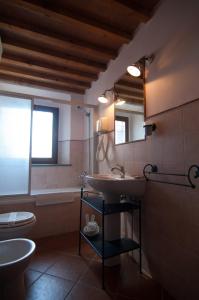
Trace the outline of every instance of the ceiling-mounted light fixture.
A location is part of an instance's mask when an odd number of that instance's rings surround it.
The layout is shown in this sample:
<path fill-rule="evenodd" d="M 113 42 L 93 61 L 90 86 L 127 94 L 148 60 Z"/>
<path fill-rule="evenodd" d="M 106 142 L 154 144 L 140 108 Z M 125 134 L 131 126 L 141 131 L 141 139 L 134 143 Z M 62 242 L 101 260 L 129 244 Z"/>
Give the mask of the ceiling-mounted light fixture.
<path fill-rule="evenodd" d="M 151 63 L 153 60 L 154 56 L 152 55 L 150 56 L 146 56 L 141 58 L 140 60 L 133 64 L 127 67 L 127 71 L 130 75 L 134 77 L 138 77 L 142 76 L 143 70 L 144 72 L 145 64 L 146 62 Z"/>

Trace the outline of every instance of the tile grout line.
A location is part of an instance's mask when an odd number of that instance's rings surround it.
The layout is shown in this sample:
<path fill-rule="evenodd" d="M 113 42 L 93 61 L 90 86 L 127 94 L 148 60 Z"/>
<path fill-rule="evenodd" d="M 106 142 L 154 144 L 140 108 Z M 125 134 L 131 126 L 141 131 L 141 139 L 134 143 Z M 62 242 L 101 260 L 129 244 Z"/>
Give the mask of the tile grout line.
<path fill-rule="evenodd" d="M 70 290 L 65 297 L 64 300 L 67 300 L 67 297 L 71 294 L 73 289 L 74 289 L 75 285 L 76 287 L 78 283 L 81 282 L 81 277 L 82 279 L 83 275 L 85 275 L 89 269 L 88 265 L 85 270 L 84 271 L 83 273 L 82 271 L 82 275 L 81 273 L 78 279 Z M 92 258 L 90 263 L 89 261 L 89 265 L 88 263 L 89 266 L 91 264 L 92 260 Z M 81 255 L 78 255 L 78 257 L 81 257 Z"/>
<path fill-rule="evenodd" d="M 89 269 L 88 265 L 89 267 L 90 263 L 91 265 L 92 259 L 89 262 L 85 270 L 79 275 L 77 280 L 75 281 L 58 276 L 51 274 L 47 273 L 48 270 L 56 264 L 59 258 L 59 256 L 53 263 L 42 272 L 35 269 L 29 268 L 29 270 L 35 271 L 41 273 L 39 277 L 35 280 L 32 283 L 28 288 L 27 290 L 31 288 L 33 284 L 34 284 L 38 281 L 37 280 L 41 278 L 41 276 L 45 275 L 50 276 L 55 278 L 60 279 L 74 283 L 71 287 L 67 293 L 64 297 L 64 299 L 66 299 L 72 291 L 75 286 L 81 281 L 81 279 L 83 276 Z M 81 256 L 75 254 L 71 254 L 65 253 L 67 254 L 61 253 L 63 257 L 64 256 L 81 257 Z M 87 260 L 84 261 L 88 262 Z"/>

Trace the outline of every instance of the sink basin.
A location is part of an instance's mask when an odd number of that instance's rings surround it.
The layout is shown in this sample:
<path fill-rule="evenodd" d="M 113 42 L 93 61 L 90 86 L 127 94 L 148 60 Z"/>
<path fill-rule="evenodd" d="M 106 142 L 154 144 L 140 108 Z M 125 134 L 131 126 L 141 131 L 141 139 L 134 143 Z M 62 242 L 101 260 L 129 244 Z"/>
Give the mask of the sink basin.
<path fill-rule="evenodd" d="M 105 200 L 106 204 L 115 204 L 120 202 L 120 195 L 123 194 L 129 195 L 133 197 L 140 197 L 144 195 L 145 189 L 146 181 L 144 177 L 136 176 L 126 176 L 122 179 L 120 175 L 106 174 L 94 174 L 85 176 L 88 184 L 95 190 L 103 193 L 103 197 Z M 111 214 L 107 215 L 104 221 L 104 236 L 105 240 L 110 241 L 117 240 L 121 238 L 121 229 L 124 223 L 127 224 L 127 223 L 131 224 L 131 221 L 125 221 L 125 217 L 120 214 Z M 119 257 L 115 257 L 110 259 L 106 264 L 109 265 L 117 265 L 120 261 Z"/>
<path fill-rule="evenodd" d="M 125 178 L 121 178 L 120 175 L 104 174 L 95 174 L 91 175 L 86 175 L 87 182 L 92 188 L 104 194 L 104 196 L 112 195 L 116 196 L 116 195 L 120 196 L 121 194 L 125 194 L 133 196 L 141 196 L 144 194 L 146 181 L 145 181 L 144 177 L 138 176 L 127 176 L 126 174 Z"/>

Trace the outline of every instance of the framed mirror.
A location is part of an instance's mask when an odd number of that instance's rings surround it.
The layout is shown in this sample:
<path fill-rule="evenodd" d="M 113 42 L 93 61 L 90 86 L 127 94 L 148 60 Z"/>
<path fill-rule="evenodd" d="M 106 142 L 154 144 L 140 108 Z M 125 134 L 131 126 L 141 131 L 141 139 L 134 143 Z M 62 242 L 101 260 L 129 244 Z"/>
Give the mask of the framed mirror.
<path fill-rule="evenodd" d="M 127 73 L 126 73 L 115 83 L 114 87 L 115 101 L 114 108 L 115 136 L 115 144 L 121 144 L 133 142 L 143 140 L 145 140 L 145 129 L 143 128 L 144 124 L 145 116 L 145 103 L 144 86 L 144 82 L 143 78 L 137 78 L 133 77 Z"/>

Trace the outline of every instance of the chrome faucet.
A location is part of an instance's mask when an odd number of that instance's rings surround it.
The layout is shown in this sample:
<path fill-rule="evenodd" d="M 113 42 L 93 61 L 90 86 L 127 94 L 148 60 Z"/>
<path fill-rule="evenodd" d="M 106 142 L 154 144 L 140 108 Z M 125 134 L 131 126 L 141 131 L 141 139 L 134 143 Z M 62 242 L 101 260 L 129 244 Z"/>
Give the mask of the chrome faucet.
<path fill-rule="evenodd" d="M 86 177 L 85 179 L 86 175 L 88 175 L 87 171 L 82 171 L 79 177 L 80 177 L 81 183 L 81 185 L 84 189 L 86 186 Z"/>
<path fill-rule="evenodd" d="M 115 170 L 118 170 L 120 172 L 121 178 L 125 178 L 125 171 L 124 166 L 122 166 L 118 164 L 117 163 L 116 167 L 111 168 L 111 172 Z"/>

